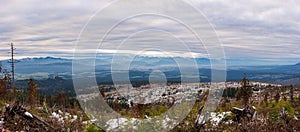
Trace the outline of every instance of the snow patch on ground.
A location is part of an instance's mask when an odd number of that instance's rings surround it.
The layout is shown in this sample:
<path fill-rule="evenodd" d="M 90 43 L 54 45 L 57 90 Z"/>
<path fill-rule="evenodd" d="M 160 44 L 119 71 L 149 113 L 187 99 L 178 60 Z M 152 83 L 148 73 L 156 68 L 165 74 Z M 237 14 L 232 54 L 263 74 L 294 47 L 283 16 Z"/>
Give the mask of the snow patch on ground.
<path fill-rule="evenodd" d="M 63 112 L 60 110 L 56 111 L 58 112 L 52 112 L 51 116 L 49 117 L 52 118 L 53 118 L 62 123 L 64 123 L 66 121 L 71 122 L 75 122 L 73 121 L 78 120 L 78 116 L 76 115 L 71 115 L 71 114 L 67 112 Z"/>
<path fill-rule="evenodd" d="M 208 119 L 206 120 L 212 122 L 213 126 L 218 126 L 219 123 L 227 116 L 231 114 L 231 112 L 227 111 L 229 112 L 219 112 L 221 113 L 212 112 L 210 113 Z M 204 120 L 204 116 L 202 115 L 198 117 L 200 118 L 199 119 L 200 123 Z M 227 122 L 224 122 L 228 124 L 229 123 L 231 123 L 231 121 Z"/>
<path fill-rule="evenodd" d="M 24 114 L 29 117 L 32 118 L 33 118 L 33 115 L 30 113 L 26 111 Z"/>
<path fill-rule="evenodd" d="M 106 122 L 106 126 L 108 131 L 122 130 L 122 128 L 130 127 L 135 130 L 137 130 L 138 127 L 136 127 L 143 124 L 141 123 L 150 122 L 160 123 L 159 127 L 160 126 L 163 127 L 165 129 L 171 128 L 172 126 L 176 125 L 177 122 L 176 121 L 172 119 L 167 116 L 164 118 L 161 123 L 160 121 L 153 118 L 148 117 L 147 119 L 143 119 L 131 118 L 130 119 L 124 118 L 110 119 L 110 120 Z"/>
<path fill-rule="evenodd" d="M 109 120 L 106 124 L 108 125 L 108 130 L 111 130 L 116 129 L 120 126 L 123 126 L 127 124 L 128 123 L 128 119 L 126 118 L 120 118 L 116 119 L 113 119 Z"/>

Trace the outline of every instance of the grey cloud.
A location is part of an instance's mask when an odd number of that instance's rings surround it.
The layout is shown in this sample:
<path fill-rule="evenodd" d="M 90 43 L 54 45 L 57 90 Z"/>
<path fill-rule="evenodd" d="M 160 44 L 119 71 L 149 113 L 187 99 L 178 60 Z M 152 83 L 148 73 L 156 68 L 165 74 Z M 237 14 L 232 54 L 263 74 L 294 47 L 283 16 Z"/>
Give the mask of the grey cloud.
<path fill-rule="evenodd" d="M 41 41 L 54 39 L 59 37 L 53 36 L 45 36 L 43 37 L 34 37 L 30 38 L 18 39 L 15 41 Z"/>
<path fill-rule="evenodd" d="M 242 56 L 247 57 L 270 58 L 279 59 L 282 57 L 287 58 L 296 56 L 289 54 L 290 51 L 294 51 L 299 44 L 300 32 L 299 28 L 300 26 L 300 16 L 299 18 L 300 10 L 300 5 L 299 1 L 281 1 L 277 0 L 273 1 L 260 1 L 256 0 L 246 1 L 235 1 L 231 0 L 219 1 L 215 0 L 207 1 L 204 0 L 200 1 L 195 1 L 191 0 L 194 4 L 196 6 L 205 14 L 212 24 L 214 24 L 217 31 L 220 35 L 221 39 L 224 44 L 228 56 L 237 58 Z M 246 55 L 244 49 L 248 50 L 250 53 Z M 273 52 L 272 55 L 268 55 L 268 52 Z"/>
<path fill-rule="evenodd" d="M 230 58 L 257 58 L 274 59 L 299 58 L 299 52 L 300 30 L 300 2 L 291 0 L 285 1 L 276 0 L 274 1 L 264 1 L 256 0 L 246 1 L 226 0 L 222 1 L 214 0 L 187 0 L 207 17 L 218 33 L 226 51 L 226 56 Z M 110 0 L 74 1 L 69 0 L 63 1 L 41 1 L 37 0 L 17 1 L 1 0 L 0 18 L 0 49 L 6 49 L 8 43 L 15 42 L 19 50 L 22 55 L 43 55 L 52 56 L 56 55 L 67 56 L 72 56 L 74 45 L 81 30 L 84 25 L 95 12 L 111 2 Z M 139 29 L 135 30 L 135 27 L 142 26 L 148 26 L 148 29 L 154 29 L 157 27 L 167 28 L 170 33 L 177 33 L 183 40 L 187 40 L 190 47 L 194 52 L 206 53 L 202 44 L 195 41 L 191 35 L 181 32 L 181 28 L 169 22 L 163 21 L 150 22 L 151 18 L 147 19 L 137 19 L 122 23 L 122 27 L 106 41 L 111 42 L 119 40 L 123 40 L 128 33 L 140 31 L 146 29 Z M 173 43 L 156 37 L 155 34 L 151 34 L 152 38 L 145 36 L 140 36 L 134 40 L 130 41 L 133 45 L 136 43 L 148 45 L 152 42 L 159 43 L 167 47 L 172 47 Z M 97 34 L 89 34 L 90 41 L 83 45 L 78 45 L 79 49 L 84 49 L 89 50 L 91 44 L 99 43 L 101 39 Z M 96 30 L 103 30 L 106 26 L 115 21 L 113 17 L 107 16 L 103 25 L 91 25 Z M 187 15 L 186 19 L 196 22 L 197 19 Z M 204 25 L 198 24 L 203 30 L 208 30 L 208 27 L 201 27 Z M 175 8 L 166 5 L 166 9 Z M 186 12 L 177 12 L 184 15 Z"/>

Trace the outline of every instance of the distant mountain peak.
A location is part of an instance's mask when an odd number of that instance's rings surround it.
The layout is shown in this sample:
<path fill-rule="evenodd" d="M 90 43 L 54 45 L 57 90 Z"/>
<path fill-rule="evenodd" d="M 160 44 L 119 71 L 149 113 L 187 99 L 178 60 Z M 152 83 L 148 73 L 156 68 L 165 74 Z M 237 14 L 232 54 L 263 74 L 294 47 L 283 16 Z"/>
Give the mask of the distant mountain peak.
<path fill-rule="evenodd" d="M 27 57 L 27 58 L 20 59 L 20 61 L 26 61 L 39 60 L 60 60 L 63 58 L 59 58 L 47 56 L 48 57 L 35 57 L 31 58 Z"/>
<path fill-rule="evenodd" d="M 61 59 L 63 58 L 59 58 L 47 56 L 48 57 L 44 57 L 34 58 L 32 59 Z"/>

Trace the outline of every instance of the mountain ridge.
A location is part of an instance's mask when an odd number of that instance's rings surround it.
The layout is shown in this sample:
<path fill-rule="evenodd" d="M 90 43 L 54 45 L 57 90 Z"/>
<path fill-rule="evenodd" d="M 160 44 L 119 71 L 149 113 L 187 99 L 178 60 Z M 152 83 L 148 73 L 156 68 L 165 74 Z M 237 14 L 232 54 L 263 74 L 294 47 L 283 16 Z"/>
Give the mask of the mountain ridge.
<path fill-rule="evenodd" d="M 52 57 L 38 57 L 34 58 L 25 58 L 17 60 L 19 62 L 15 64 L 15 71 L 17 79 L 22 79 L 27 78 L 30 76 L 38 76 L 53 75 L 57 73 L 65 77 L 70 78 L 72 77 L 72 59 Z M 299 77 L 300 71 L 300 63 L 292 65 L 251 66 L 237 68 L 231 67 L 227 67 L 227 80 L 233 80 L 240 79 L 245 72 L 249 78 L 254 80 L 285 82 L 292 82 L 290 81 L 284 81 Z M 173 60 L 174 58 L 144 57 L 137 56 L 131 63 L 129 69 L 132 76 L 138 75 L 132 78 L 136 78 L 139 76 L 143 77 L 143 79 L 147 79 L 147 75 L 153 70 L 160 70 L 166 74 L 170 78 L 178 78 L 181 74 L 176 61 Z M 95 72 L 99 78 L 101 78 L 108 81 L 111 76 L 111 66 L 112 56 L 98 56 L 95 61 Z M 195 60 L 199 66 L 198 68 L 200 76 L 204 77 L 209 78 L 211 73 L 210 60 L 206 58 L 196 58 Z M 82 63 L 78 64 L 79 67 L 89 67 L 87 61 L 89 60 L 82 59 Z M 10 69 L 10 65 L 6 60 L 2 63 L 4 69 Z M 113 65 L 118 68 L 125 64 L 121 59 L 121 62 L 117 62 Z M 183 64 L 179 67 L 187 68 L 191 68 L 191 66 L 187 64 Z M 191 61 L 194 59 L 180 58 L 176 58 L 174 59 L 185 59 Z"/>

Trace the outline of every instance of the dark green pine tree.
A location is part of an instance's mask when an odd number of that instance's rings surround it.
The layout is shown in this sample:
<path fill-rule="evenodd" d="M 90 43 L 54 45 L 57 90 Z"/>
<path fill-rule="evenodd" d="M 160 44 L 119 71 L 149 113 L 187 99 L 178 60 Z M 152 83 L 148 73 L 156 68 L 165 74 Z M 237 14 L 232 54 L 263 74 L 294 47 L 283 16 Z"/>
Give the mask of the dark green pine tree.
<path fill-rule="evenodd" d="M 274 98 L 277 104 L 279 102 L 280 98 L 280 91 L 278 89 Z"/>
<path fill-rule="evenodd" d="M 294 93 L 294 89 L 293 85 L 290 85 L 290 102 L 293 103 L 294 103 L 294 95 L 293 97 Z"/>
<path fill-rule="evenodd" d="M 241 83 L 242 87 L 238 89 L 236 96 L 237 101 L 238 100 L 242 100 L 243 104 L 246 106 L 248 103 L 252 95 L 253 91 L 252 86 L 251 88 L 249 80 L 246 77 L 246 75 L 241 81 Z"/>

